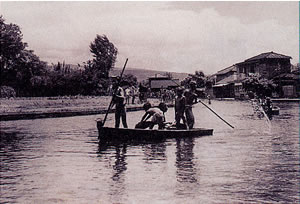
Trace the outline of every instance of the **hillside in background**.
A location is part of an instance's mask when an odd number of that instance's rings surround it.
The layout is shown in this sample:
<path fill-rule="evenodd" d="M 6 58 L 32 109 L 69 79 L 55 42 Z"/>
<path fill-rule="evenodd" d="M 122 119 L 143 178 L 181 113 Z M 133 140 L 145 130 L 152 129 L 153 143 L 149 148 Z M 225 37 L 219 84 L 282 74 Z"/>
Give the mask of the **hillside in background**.
<path fill-rule="evenodd" d="M 149 78 L 150 77 L 155 76 L 155 74 L 165 75 L 166 71 L 151 70 L 135 68 L 129 68 L 129 67 L 125 69 L 125 73 L 123 74 L 131 74 L 137 77 L 138 82 L 140 82 Z M 180 73 L 174 72 L 170 72 L 174 79 L 179 79 L 180 81 L 187 77 L 188 75 L 188 73 Z M 121 72 L 122 68 L 118 68 L 116 67 L 111 70 L 109 75 L 112 76 L 119 76 Z M 69 67 L 73 70 L 84 69 L 81 65 L 81 67 L 78 67 L 78 65 L 70 64 L 66 64 L 66 66 L 71 66 Z M 56 64 L 55 64 L 51 64 L 53 65 L 48 65 L 48 67 L 51 71 Z"/>
<path fill-rule="evenodd" d="M 144 69 L 130 68 L 126 68 L 124 74 L 131 74 L 137 77 L 137 79 L 139 82 L 147 79 L 150 77 L 155 76 L 155 74 L 158 74 L 165 75 L 166 71 L 148 70 Z M 188 75 L 188 73 L 184 73 L 170 72 L 172 75 L 174 79 L 179 79 L 180 81 L 187 77 Z M 114 69 L 110 71 L 110 76 L 119 76 L 122 69 L 120 68 L 114 68 Z"/>

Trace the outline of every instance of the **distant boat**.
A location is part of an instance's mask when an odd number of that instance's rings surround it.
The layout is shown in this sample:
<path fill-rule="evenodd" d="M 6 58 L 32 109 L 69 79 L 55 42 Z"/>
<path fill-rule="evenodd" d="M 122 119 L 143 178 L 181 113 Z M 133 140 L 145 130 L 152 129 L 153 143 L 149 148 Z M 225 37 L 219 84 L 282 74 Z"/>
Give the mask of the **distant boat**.
<path fill-rule="evenodd" d="M 178 138 L 195 137 L 212 135 L 213 133 L 213 129 L 197 128 L 192 129 L 188 130 L 168 129 L 164 129 L 160 130 L 156 129 L 133 129 L 121 128 L 105 127 L 101 127 L 101 123 L 97 122 L 97 126 L 100 140 L 109 141 L 125 142 L 128 141 L 152 141 L 164 139 L 169 138 Z"/>
<path fill-rule="evenodd" d="M 276 106 L 275 106 L 273 107 L 272 108 L 272 115 L 279 115 L 280 111 L 280 108 Z"/>

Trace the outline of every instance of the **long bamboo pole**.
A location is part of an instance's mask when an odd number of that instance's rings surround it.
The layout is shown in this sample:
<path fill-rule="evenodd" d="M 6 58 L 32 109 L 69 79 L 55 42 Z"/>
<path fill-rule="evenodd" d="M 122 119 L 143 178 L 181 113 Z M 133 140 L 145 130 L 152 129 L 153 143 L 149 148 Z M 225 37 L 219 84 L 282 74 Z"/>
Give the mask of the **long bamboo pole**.
<path fill-rule="evenodd" d="M 235 128 L 233 126 L 226 121 L 213 110 L 200 100 L 197 102 L 200 102 L 202 104 L 212 112 L 219 118 L 228 125 L 232 128 Z"/>
<path fill-rule="evenodd" d="M 113 97 L 112 95 L 112 98 L 107 110 L 103 121 L 102 122 L 101 126 L 102 124 L 102 128 L 103 127 L 105 123 L 109 112 L 112 106 L 113 102 Z M 123 74 L 128 61 L 128 58 L 127 58 L 121 73 L 117 84 L 119 86 L 122 79 Z M 116 94 L 117 89 L 115 90 L 113 96 L 114 94 Z"/>

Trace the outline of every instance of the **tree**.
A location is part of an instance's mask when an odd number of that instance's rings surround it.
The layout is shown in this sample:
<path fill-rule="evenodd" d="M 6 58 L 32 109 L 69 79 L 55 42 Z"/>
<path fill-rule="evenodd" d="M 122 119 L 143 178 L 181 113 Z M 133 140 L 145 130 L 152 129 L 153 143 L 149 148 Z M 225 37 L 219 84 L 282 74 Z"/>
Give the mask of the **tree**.
<path fill-rule="evenodd" d="M 20 29 L 18 25 L 14 24 L 8 24 L 4 23 L 4 19 L 2 15 L 0 17 L 0 32 L 1 36 L 0 41 L 0 47 L 1 45 L 0 54 L 1 72 L 2 74 L 5 69 L 11 69 L 13 66 L 15 60 L 18 56 L 22 50 L 24 50 L 27 46 L 27 44 L 22 42 L 23 35 L 22 34 Z"/>
<path fill-rule="evenodd" d="M 276 92 L 277 85 L 272 81 L 274 80 L 269 80 L 265 78 L 263 78 L 256 74 L 255 74 L 246 78 L 242 83 L 243 87 L 248 93 L 250 97 L 252 97 L 251 94 L 255 94 L 256 95 L 260 98 L 270 97 L 275 90 Z"/>
<path fill-rule="evenodd" d="M 0 97 L 2 98 L 6 98 L 15 97 L 16 95 L 15 91 L 12 87 L 6 86 L 0 86 Z"/>
<path fill-rule="evenodd" d="M 35 80 L 31 80 L 32 77 L 37 76 L 43 75 L 45 71 L 46 66 L 45 62 L 40 61 L 39 57 L 34 54 L 32 50 L 26 50 L 27 44 L 21 41 L 23 37 L 20 29 L 18 25 L 12 24 L 5 24 L 2 16 L 0 16 L 0 20 L 1 34 L 0 42 L 1 50 L 0 48 L 1 80 L 1 84 L 13 87 L 15 89 L 18 96 L 31 96 L 31 91 L 32 85 L 31 81 L 37 81 Z"/>
<path fill-rule="evenodd" d="M 116 47 L 110 42 L 108 38 L 104 35 L 103 36 L 97 35 L 95 39 L 90 45 L 90 51 L 92 52 L 94 59 L 92 60 L 87 63 L 91 66 L 87 66 L 94 71 L 99 72 L 101 77 L 106 78 L 110 77 L 109 76 L 109 71 L 114 67 L 118 51 Z"/>
<path fill-rule="evenodd" d="M 124 74 L 122 80 L 128 82 L 132 87 L 132 85 L 137 86 L 138 82 L 137 81 L 137 77 L 131 74 Z"/>
<path fill-rule="evenodd" d="M 181 84 L 183 86 L 188 87 L 190 82 L 193 81 L 195 81 L 198 88 L 202 88 L 206 86 L 207 82 L 207 80 L 208 80 L 203 71 L 195 71 L 195 74 L 189 74 L 189 76 L 182 81 Z"/>

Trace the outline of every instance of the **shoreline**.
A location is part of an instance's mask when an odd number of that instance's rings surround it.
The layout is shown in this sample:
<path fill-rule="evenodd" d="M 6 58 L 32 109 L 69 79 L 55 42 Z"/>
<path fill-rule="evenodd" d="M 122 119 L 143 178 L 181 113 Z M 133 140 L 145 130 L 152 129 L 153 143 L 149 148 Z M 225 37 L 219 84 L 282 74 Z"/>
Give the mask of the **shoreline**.
<path fill-rule="evenodd" d="M 0 116 L 0 121 L 24 120 L 37 119 L 47 118 L 68 117 L 90 115 L 105 114 L 107 110 L 110 99 L 110 97 L 98 97 L 94 98 L 87 97 L 79 99 L 40 99 L 42 98 L 36 99 L 29 98 L 25 99 L 1 99 Z M 138 111 L 143 110 L 143 105 L 144 104 L 140 103 L 126 105 L 127 112 Z M 295 102 L 299 103 L 300 99 L 295 98 L 291 99 L 287 98 L 274 99 L 273 97 L 272 102 L 276 103 L 285 102 Z M 148 100 L 156 107 L 159 103 L 159 99 L 148 98 Z M 212 100 L 225 101 L 235 101 L 235 99 L 224 99 L 214 99 Z M 168 107 L 172 107 L 175 105 L 172 103 L 167 103 Z M 115 110 L 114 108 L 109 111 L 109 113 L 113 113 Z"/>
<path fill-rule="evenodd" d="M 88 115 L 105 114 L 107 110 L 102 108 L 103 109 L 93 110 L 81 110 L 75 111 L 69 110 L 63 111 L 43 112 L 14 113 L 8 113 L 4 114 L 0 113 L 0 121 L 22 120 L 38 119 L 45 118 L 51 118 L 64 117 L 81 116 Z M 143 106 L 137 106 L 135 107 L 127 107 L 127 112 L 143 110 Z M 113 113 L 115 110 L 114 108 L 109 111 L 109 113 Z"/>
<path fill-rule="evenodd" d="M 34 98 L 4 99 L 0 99 L 0 121 L 25 120 L 47 118 L 68 117 L 90 115 L 105 114 L 110 103 L 111 97 L 83 97 L 81 98 L 60 98 L 56 99 L 50 98 Z M 134 104 L 127 104 L 126 106 L 127 112 L 138 111 L 143 110 L 143 103 L 136 103 Z M 153 106 L 158 106 L 160 100 L 158 99 L 149 98 L 148 101 L 151 102 Z M 115 110 L 114 106 L 108 113 L 113 113 Z M 173 103 L 167 103 L 168 107 L 173 107 Z"/>

